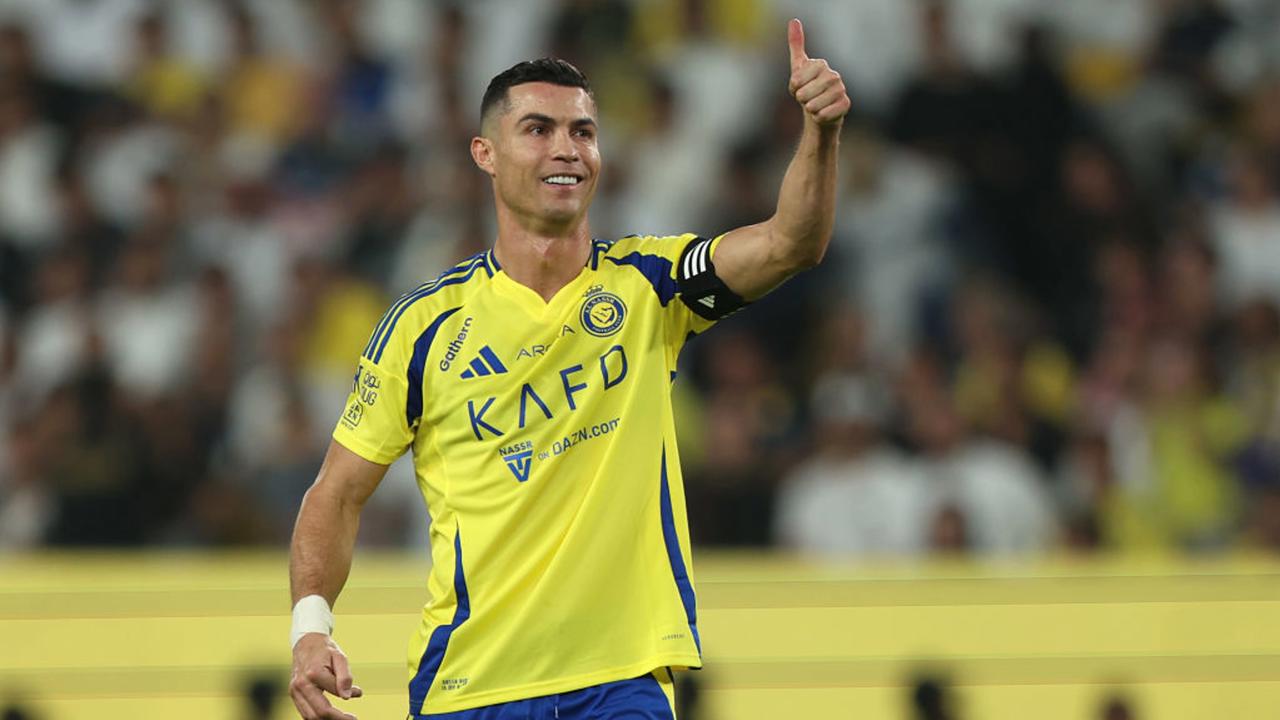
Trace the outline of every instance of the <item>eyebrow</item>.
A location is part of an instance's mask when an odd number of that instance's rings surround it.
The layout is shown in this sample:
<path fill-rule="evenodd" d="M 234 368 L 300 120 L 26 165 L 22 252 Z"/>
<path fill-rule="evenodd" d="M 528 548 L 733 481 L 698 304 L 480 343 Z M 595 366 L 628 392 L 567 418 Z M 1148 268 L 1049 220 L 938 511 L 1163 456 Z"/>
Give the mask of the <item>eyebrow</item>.
<path fill-rule="evenodd" d="M 518 125 L 528 121 L 533 121 L 545 123 L 551 125 L 556 125 L 557 121 L 553 118 L 544 114 L 538 113 L 527 113 L 517 120 Z M 583 117 L 573 120 L 568 124 L 572 127 L 584 127 L 588 126 L 595 127 L 597 124 L 594 120 L 588 117 Z"/>

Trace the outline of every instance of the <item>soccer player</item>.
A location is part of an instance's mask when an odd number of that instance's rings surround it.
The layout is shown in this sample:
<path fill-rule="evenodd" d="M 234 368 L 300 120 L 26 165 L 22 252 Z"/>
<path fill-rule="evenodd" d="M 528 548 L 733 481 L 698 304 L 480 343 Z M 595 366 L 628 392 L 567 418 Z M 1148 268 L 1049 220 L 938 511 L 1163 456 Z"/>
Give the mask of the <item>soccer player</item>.
<path fill-rule="evenodd" d="M 430 598 L 410 645 L 409 717 L 490 720 L 513 718 L 674 718 L 671 670 L 702 666 L 685 507 L 669 388 L 685 340 L 822 259 L 833 226 L 838 136 L 850 102 L 841 78 L 826 62 L 805 55 L 803 27 L 794 19 L 788 27 L 792 93 L 803 108 L 805 126 L 770 220 L 708 239 L 692 235 L 593 240 L 586 219 L 601 167 L 595 104 L 586 79 L 570 64 L 552 58 L 521 63 L 493 78 L 482 100 L 481 134 L 470 142 L 474 162 L 493 180 L 498 232 L 493 249 L 466 260 L 397 300 L 375 328 L 359 360 L 353 389 L 317 478 L 302 504 L 292 540 L 290 576 L 294 603 L 292 700 L 305 719 L 354 717 L 333 707 L 325 694 L 359 698 L 346 658 L 332 638 L 332 606 L 348 577 L 361 508 L 393 460 L 412 447 L 417 478 L 431 517 Z"/>

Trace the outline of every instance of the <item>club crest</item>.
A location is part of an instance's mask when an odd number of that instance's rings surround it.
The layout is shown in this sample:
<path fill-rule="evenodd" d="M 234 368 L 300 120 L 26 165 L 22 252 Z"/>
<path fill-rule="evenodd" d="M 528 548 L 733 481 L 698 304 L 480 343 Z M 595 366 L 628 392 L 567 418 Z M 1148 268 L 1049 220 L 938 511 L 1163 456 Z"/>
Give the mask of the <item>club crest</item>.
<path fill-rule="evenodd" d="M 606 337 L 614 334 L 620 329 L 625 319 L 627 310 L 625 305 L 619 297 L 611 293 L 601 291 L 589 295 L 585 300 L 582 307 L 580 319 L 583 327 L 591 334 L 600 337 Z"/>

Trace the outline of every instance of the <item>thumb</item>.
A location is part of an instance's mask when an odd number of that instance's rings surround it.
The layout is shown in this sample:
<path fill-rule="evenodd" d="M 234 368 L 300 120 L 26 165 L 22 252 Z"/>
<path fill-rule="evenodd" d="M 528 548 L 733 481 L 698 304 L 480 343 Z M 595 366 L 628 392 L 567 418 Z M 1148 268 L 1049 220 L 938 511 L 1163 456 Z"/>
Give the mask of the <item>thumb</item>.
<path fill-rule="evenodd" d="M 791 68 L 794 70 L 801 64 L 809 59 L 805 51 L 805 39 L 803 26 L 801 22 L 798 18 L 793 18 L 788 25 L 788 42 L 790 53 L 790 60 Z"/>

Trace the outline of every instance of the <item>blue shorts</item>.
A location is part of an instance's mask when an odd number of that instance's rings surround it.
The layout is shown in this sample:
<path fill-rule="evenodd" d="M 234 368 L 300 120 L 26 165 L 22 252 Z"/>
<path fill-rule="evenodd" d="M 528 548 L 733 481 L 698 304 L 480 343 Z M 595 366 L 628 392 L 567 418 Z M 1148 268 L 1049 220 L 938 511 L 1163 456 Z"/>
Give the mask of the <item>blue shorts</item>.
<path fill-rule="evenodd" d="M 410 716 L 409 720 L 675 720 L 673 680 L 670 670 L 663 668 L 651 674 L 632 679 L 606 683 L 571 692 L 516 701 L 455 712 Z"/>

